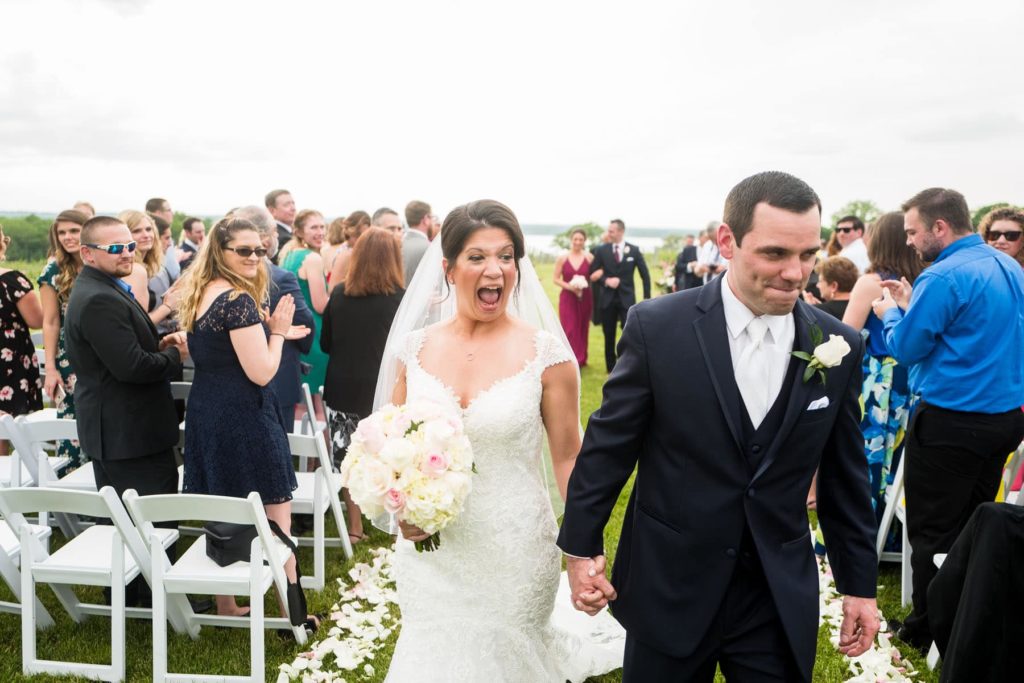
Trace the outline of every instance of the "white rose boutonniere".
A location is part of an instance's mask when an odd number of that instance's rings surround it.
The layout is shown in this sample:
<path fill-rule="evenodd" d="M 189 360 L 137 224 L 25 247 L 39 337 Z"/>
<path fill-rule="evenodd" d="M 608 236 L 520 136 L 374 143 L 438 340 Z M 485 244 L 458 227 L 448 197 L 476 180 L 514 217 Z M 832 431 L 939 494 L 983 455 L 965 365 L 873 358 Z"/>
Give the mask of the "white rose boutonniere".
<path fill-rule="evenodd" d="M 824 386 L 826 380 L 825 370 L 840 365 L 844 357 L 851 351 L 851 347 L 841 335 L 830 335 L 828 342 L 823 342 L 823 332 L 818 326 L 811 324 L 810 333 L 814 347 L 811 353 L 804 351 L 793 351 L 792 356 L 807 361 L 808 365 L 804 372 L 803 381 L 807 382 L 816 373 Z"/>

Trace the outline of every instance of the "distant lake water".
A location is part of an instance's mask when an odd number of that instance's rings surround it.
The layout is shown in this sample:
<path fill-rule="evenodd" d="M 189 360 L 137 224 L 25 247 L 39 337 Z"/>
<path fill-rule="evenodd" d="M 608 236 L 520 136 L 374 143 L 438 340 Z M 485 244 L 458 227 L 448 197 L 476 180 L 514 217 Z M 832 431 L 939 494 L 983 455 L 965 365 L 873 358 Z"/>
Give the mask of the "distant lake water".
<path fill-rule="evenodd" d="M 557 254 L 560 250 L 554 243 L 554 237 L 566 230 L 570 226 L 544 225 L 536 225 L 526 224 L 522 226 L 525 237 L 528 252 L 538 252 L 550 254 Z M 678 235 L 695 234 L 696 230 L 669 228 L 627 228 L 625 240 L 636 245 L 644 252 L 652 252 L 661 247 L 665 238 L 671 235 Z"/>

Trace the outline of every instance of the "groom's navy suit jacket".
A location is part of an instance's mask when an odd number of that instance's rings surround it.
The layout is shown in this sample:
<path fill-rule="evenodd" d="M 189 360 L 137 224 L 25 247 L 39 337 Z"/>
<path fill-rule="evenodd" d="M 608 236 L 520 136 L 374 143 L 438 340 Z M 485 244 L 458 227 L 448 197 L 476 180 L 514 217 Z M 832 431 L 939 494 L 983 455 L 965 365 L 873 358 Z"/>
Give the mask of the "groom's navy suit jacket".
<path fill-rule="evenodd" d="M 875 521 L 870 501 L 859 406 L 863 342 L 857 332 L 798 299 L 795 311 L 795 349 L 812 351 L 811 325 L 845 338 L 852 349 L 839 366 L 827 370 L 825 386 L 815 377 L 802 382 L 806 362 L 797 359 L 780 428 L 761 443 L 748 443 L 742 422 L 744 413 L 731 359 L 720 286 L 728 286 L 722 275 L 708 285 L 642 302 L 631 309 L 619 346 L 619 360 L 604 387 L 603 404 L 592 416 L 571 479 L 558 545 L 569 555 L 589 557 L 604 553 L 603 531 L 619 494 L 636 466 L 637 472 L 613 566 L 612 581 L 619 595 L 610 608 L 632 637 L 677 659 L 692 654 L 716 616 L 734 571 L 745 532 L 752 539 L 795 659 L 809 682 L 814 658 L 818 625 L 818 584 L 805 504 L 813 474 L 818 467 L 818 511 L 839 593 L 865 597 L 875 596 L 877 561 L 874 546 Z M 808 411 L 810 403 L 828 398 L 828 407 Z"/>

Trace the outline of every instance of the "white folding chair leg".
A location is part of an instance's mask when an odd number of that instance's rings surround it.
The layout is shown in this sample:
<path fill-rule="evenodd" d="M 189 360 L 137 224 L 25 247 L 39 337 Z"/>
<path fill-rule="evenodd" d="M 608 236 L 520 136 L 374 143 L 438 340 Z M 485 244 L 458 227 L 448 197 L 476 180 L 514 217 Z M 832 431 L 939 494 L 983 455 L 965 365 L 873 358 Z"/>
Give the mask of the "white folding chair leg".
<path fill-rule="evenodd" d="M 913 573 L 911 564 L 912 550 L 908 537 L 907 524 L 904 522 L 902 530 L 902 541 L 903 547 L 902 551 L 901 574 L 901 606 L 906 606 L 911 603 L 912 590 L 912 575 Z"/>
<path fill-rule="evenodd" d="M 341 507 L 338 495 L 332 493 L 329 497 L 329 503 L 336 525 L 346 559 L 349 560 L 353 558 L 353 550 L 351 542 L 347 532 L 347 524 L 343 513 Z M 335 473 L 325 473 L 323 477 L 333 477 Z M 325 481 L 324 485 L 328 486 L 328 490 L 331 490 L 331 484 Z"/>
<path fill-rule="evenodd" d="M 123 541 L 116 537 L 112 545 L 111 596 L 111 663 L 109 677 L 105 680 L 116 681 L 123 681 L 125 677 L 126 622 L 125 569 L 125 549 Z"/>
<path fill-rule="evenodd" d="M 34 559 L 34 546 L 27 531 L 23 531 L 21 538 L 21 589 L 23 609 L 21 618 L 22 634 L 22 672 L 27 676 L 33 674 L 32 665 L 36 658 L 36 635 L 35 612 L 34 606 L 36 601 L 35 584 L 31 569 Z"/>
<path fill-rule="evenodd" d="M 323 499 L 324 495 L 324 483 L 321 475 L 322 467 L 314 475 L 314 500 L 313 511 L 314 541 L 313 545 L 314 553 L 314 571 L 313 576 L 303 576 L 300 582 L 302 587 L 318 591 L 323 589 L 326 581 L 325 562 L 325 532 Z"/>
<path fill-rule="evenodd" d="M 0 602 L 0 612 L 7 612 L 19 614 L 26 608 L 23 599 L 22 578 L 18 569 L 6 554 L 0 552 L 0 575 L 13 594 L 17 602 Z M 52 617 L 38 598 L 33 595 L 36 623 L 39 628 L 46 629 L 52 626 L 54 622 Z"/>
<path fill-rule="evenodd" d="M 262 549 L 259 538 L 252 540 L 251 551 L 250 574 L 250 640 L 252 681 L 265 681 L 264 626 L 264 606 L 263 593 L 260 586 L 260 575 L 262 571 L 262 564 L 257 558 L 262 558 Z"/>
<path fill-rule="evenodd" d="M 940 657 L 939 651 L 935 642 L 933 642 L 927 654 L 926 663 L 929 669 L 933 670 L 937 667 Z"/>
<path fill-rule="evenodd" d="M 159 552 L 151 552 L 152 597 L 153 661 L 153 680 L 157 683 L 162 683 L 167 680 L 167 631 L 166 594 L 164 584 L 164 576 L 165 570 L 163 558 Z M 161 548 L 161 539 L 154 533 L 149 540 L 150 548 Z"/>

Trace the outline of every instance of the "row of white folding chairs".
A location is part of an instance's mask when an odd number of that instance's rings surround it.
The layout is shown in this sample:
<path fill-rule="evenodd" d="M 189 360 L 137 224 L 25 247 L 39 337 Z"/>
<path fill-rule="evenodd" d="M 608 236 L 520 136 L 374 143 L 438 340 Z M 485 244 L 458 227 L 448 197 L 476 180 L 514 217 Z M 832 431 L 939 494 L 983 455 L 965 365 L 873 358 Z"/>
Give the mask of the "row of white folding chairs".
<path fill-rule="evenodd" d="M 250 628 L 251 675 L 246 677 L 219 677 L 215 680 L 265 680 L 264 628 L 289 628 L 300 645 L 306 641 L 305 628 L 292 626 L 286 618 L 265 618 L 263 598 L 272 585 L 283 598 L 287 585 L 284 568 L 291 550 L 270 531 L 262 501 L 254 491 L 245 499 L 199 495 L 177 494 L 140 497 L 132 489 L 124 494 L 124 505 L 110 486 L 96 492 L 24 487 L 0 489 L 1 526 L 8 527 L 17 539 L 21 557 L 13 580 L 4 575 L 23 603 L 35 606 L 21 609 L 23 674 L 75 674 L 104 681 L 122 681 L 125 676 L 125 616 L 153 619 L 153 680 L 213 680 L 209 675 L 167 673 L 167 620 L 176 631 L 197 640 L 202 624 Z M 36 629 L 54 623 L 36 597 L 36 583 L 48 583 L 71 618 L 79 624 L 92 614 L 111 616 L 111 664 L 105 665 L 39 659 L 36 646 Z M 201 536 L 172 564 L 165 551 L 180 538 L 177 529 L 159 528 L 156 524 L 183 520 L 215 521 L 254 525 L 258 533 L 250 548 L 249 561 L 221 567 L 206 556 L 206 536 Z M 41 507 L 67 514 L 107 518 L 111 525 L 93 525 L 52 554 L 25 516 Z M 248 595 L 251 609 L 249 618 L 194 614 L 186 596 L 190 594 Z M 153 609 L 125 607 L 125 585 L 140 575 L 153 589 Z M 111 605 L 82 603 L 71 589 L 71 585 L 105 586 L 111 589 Z"/>
<path fill-rule="evenodd" d="M 326 579 L 326 547 L 341 547 L 346 560 L 352 559 L 353 552 L 346 525 L 340 493 L 340 475 L 335 471 L 322 432 L 311 434 L 288 434 L 290 452 L 302 461 L 311 460 L 318 464 L 314 472 L 299 471 L 295 473 L 298 487 L 293 493 L 292 512 L 298 515 L 311 515 L 313 519 L 313 537 L 298 537 L 299 545 L 312 547 L 314 552 L 314 572 L 303 578 L 303 587 L 320 591 L 324 588 Z M 18 453 L 29 454 L 20 458 L 32 481 L 38 486 L 87 491 L 96 491 L 96 484 L 91 462 L 62 477 L 57 476 L 52 459 L 46 455 L 42 445 L 55 440 L 77 439 L 77 426 L 74 420 L 46 417 L 23 416 L 13 420 L 8 416 L 3 416 L 2 423 Z M 81 532 L 81 527 L 74 516 L 58 515 L 56 519 L 63 532 L 69 537 Z M 334 520 L 339 536 L 326 537 L 324 518 L 329 510 Z M 172 383 L 180 386 L 179 395 L 187 397 L 188 383 Z M 312 403 L 306 387 L 307 400 Z"/>

